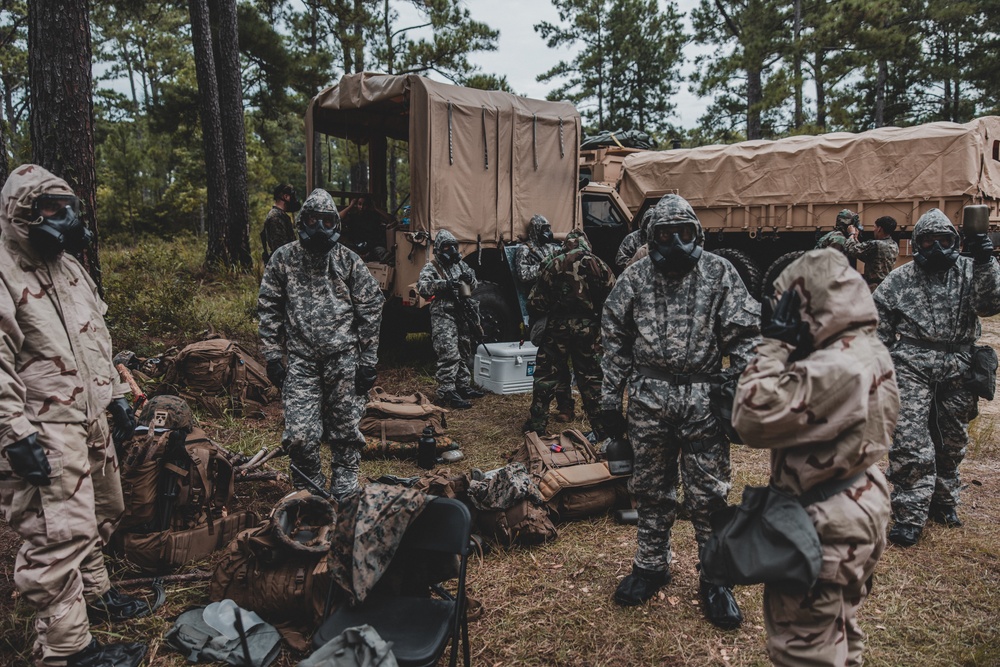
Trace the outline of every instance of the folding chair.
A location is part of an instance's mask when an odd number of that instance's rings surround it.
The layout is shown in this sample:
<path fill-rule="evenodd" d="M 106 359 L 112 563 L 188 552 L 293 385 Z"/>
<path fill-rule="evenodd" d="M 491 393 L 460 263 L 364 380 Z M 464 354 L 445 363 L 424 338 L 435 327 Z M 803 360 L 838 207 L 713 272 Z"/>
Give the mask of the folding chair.
<path fill-rule="evenodd" d="M 313 642 L 317 648 L 336 637 L 347 628 L 368 624 L 376 630 L 383 640 L 392 644 L 392 651 L 401 667 L 431 667 L 436 664 L 451 641 L 450 667 L 456 667 L 460 634 L 466 667 L 470 666 L 470 655 L 465 584 L 468 558 L 471 541 L 471 516 L 467 507 L 459 500 L 435 497 L 406 529 L 396 556 L 420 551 L 459 556 L 457 592 L 452 596 L 438 583 L 429 587 L 437 596 L 424 595 L 418 597 L 373 592 L 362 605 L 352 608 L 344 605 L 323 622 L 314 635 Z"/>

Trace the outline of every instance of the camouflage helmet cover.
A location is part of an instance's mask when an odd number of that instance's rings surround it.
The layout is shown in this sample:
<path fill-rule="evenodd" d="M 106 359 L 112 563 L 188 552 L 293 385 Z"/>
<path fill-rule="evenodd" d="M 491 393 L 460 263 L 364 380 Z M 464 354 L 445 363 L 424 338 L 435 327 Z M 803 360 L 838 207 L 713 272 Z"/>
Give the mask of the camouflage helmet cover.
<path fill-rule="evenodd" d="M 164 428 L 173 430 L 180 429 L 190 429 L 194 427 L 195 421 L 194 415 L 186 401 L 177 396 L 167 395 L 159 395 L 150 399 L 142 408 L 137 420 L 138 425 L 154 428 Z"/>

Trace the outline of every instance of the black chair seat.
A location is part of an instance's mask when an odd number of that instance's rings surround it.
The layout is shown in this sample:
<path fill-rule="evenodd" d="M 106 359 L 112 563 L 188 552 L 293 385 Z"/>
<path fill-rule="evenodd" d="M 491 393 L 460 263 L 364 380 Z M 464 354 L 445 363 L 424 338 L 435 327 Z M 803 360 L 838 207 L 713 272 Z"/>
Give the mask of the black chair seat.
<path fill-rule="evenodd" d="M 362 607 L 357 609 L 343 608 L 338 610 L 325 621 L 314 634 L 313 643 L 316 648 L 335 638 L 347 628 L 368 624 L 376 630 L 383 640 L 392 644 L 391 649 L 400 665 L 434 665 L 440 657 L 447 643 L 446 639 L 450 633 L 450 622 L 456 606 L 454 601 L 425 598 L 375 597 L 367 599 Z"/>

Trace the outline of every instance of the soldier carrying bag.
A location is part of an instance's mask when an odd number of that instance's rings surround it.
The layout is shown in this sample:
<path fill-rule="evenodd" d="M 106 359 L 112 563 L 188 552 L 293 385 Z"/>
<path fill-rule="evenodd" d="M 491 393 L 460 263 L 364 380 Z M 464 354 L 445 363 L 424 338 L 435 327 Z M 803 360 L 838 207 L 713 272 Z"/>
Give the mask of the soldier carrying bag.
<path fill-rule="evenodd" d="M 772 487 L 745 487 L 741 504 L 727 507 L 711 516 L 712 533 L 699 554 L 703 578 L 713 583 L 727 586 L 765 583 L 791 593 L 801 593 L 809 590 L 816 583 L 822 563 L 822 549 L 814 524 L 804 508 L 809 505 L 829 498 L 849 488 L 866 473 L 862 472 L 847 479 L 832 480 L 819 485 L 798 497 Z"/>

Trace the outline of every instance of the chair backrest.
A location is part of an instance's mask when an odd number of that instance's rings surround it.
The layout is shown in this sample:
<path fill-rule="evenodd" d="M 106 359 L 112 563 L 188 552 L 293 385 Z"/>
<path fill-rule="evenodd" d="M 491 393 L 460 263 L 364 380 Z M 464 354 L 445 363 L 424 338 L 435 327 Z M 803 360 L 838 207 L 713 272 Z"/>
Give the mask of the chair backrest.
<path fill-rule="evenodd" d="M 401 543 L 400 547 L 447 553 L 468 556 L 471 534 L 471 515 L 468 509 L 462 502 L 455 499 L 437 497 L 427 504 L 421 513 L 407 528 Z"/>

